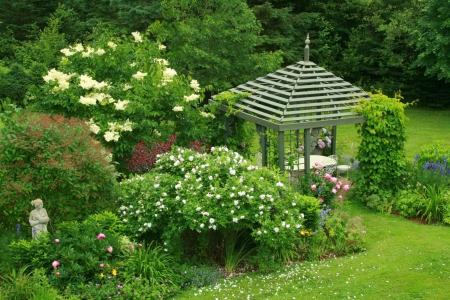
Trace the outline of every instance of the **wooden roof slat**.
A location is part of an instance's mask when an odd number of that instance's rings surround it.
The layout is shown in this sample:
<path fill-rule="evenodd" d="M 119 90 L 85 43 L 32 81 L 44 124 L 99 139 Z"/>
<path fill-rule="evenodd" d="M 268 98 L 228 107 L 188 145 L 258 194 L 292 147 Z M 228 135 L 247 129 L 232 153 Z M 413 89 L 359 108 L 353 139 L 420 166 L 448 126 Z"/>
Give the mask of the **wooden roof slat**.
<path fill-rule="evenodd" d="M 335 93 L 341 94 L 345 92 L 362 91 L 358 88 L 349 86 L 351 87 L 336 89 L 321 89 L 306 91 L 297 92 L 295 91 L 292 92 L 292 96 L 298 96 L 320 94 L 337 94 Z"/>
<path fill-rule="evenodd" d="M 298 128 L 310 128 L 307 126 L 319 126 L 337 124 L 353 124 L 364 119 L 352 110 L 357 105 L 361 98 L 370 100 L 369 95 L 359 88 L 349 83 L 311 62 L 299 62 L 240 85 L 229 90 L 238 93 L 249 92 L 250 96 L 241 99 L 232 105 L 239 111 L 237 115 L 258 124 L 262 124 L 269 128 L 282 131 Z"/>

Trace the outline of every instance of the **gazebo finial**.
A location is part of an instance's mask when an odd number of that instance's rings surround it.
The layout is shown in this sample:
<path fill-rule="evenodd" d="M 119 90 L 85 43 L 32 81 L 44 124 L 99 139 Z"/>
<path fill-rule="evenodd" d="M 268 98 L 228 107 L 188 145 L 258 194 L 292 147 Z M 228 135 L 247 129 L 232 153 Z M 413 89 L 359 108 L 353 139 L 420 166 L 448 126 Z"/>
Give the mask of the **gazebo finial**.
<path fill-rule="evenodd" d="M 309 46 L 310 42 L 309 37 L 309 33 L 307 33 L 307 37 L 305 41 L 306 46 L 305 44 L 304 55 L 304 62 L 309 62 Z"/>

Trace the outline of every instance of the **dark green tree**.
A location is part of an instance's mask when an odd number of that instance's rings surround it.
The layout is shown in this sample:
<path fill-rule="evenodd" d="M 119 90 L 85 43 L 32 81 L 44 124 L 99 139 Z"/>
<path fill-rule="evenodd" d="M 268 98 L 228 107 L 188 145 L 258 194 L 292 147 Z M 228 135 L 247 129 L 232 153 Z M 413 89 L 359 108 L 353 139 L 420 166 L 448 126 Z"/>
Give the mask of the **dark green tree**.
<path fill-rule="evenodd" d="M 216 91 L 223 91 L 241 83 L 263 75 L 278 68 L 281 62 L 281 52 L 272 52 L 257 51 L 257 48 L 265 41 L 260 34 L 262 29 L 260 24 L 244 1 L 240 0 L 220 0 L 200 1 L 178 0 L 165 0 L 162 4 L 162 22 L 155 22 L 149 27 L 150 32 L 155 35 L 158 41 L 166 45 L 170 62 L 175 68 L 197 78 L 201 85 L 212 85 Z"/>
<path fill-rule="evenodd" d="M 450 81 L 450 1 L 446 0 L 426 0 L 425 5 L 422 10 L 422 16 L 418 20 L 418 25 L 414 33 L 415 40 L 414 44 L 417 48 L 419 54 L 417 58 L 416 65 L 425 67 L 427 75 L 435 75 L 440 79 Z"/>
<path fill-rule="evenodd" d="M 12 1 L 8 0 L 0 0 L 0 33 L 9 27 L 14 33 L 14 37 L 19 40 L 25 40 L 31 32 L 33 32 L 36 25 L 39 29 L 43 29 L 46 25 L 50 14 L 54 12 L 58 5 L 59 0 L 16 0 Z"/>

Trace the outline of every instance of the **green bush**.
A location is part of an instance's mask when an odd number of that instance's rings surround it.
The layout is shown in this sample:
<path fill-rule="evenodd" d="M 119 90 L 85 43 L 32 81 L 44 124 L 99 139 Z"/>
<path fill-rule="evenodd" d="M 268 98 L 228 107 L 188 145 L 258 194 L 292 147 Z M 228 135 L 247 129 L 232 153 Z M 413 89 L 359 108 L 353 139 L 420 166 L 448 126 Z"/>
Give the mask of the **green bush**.
<path fill-rule="evenodd" d="M 326 256 L 335 255 L 339 256 L 359 252 L 364 250 L 366 229 L 362 226 L 362 221 L 360 217 L 355 217 L 351 218 L 349 214 L 338 208 L 333 210 L 329 209 L 323 209 L 320 214 L 321 221 L 319 229 L 315 232 L 305 231 L 301 232 L 302 238 L 298 246 L 298 251 L 302 258 L 311 259 L 315 260 L 324 258 Z"/>
<path fill-rule="evenodd" d="M 61 116 L 53 116 L 24 112 L 20 112 L 14 115 L 9 111 L 2 114 L 2 120 L 5 126 L 0 132 L 0 207 L 1 223 L 8 228 L 14 227 L 19 223 L 28 223 L 28 218 L 31 208 L 30 201 L 36 198 L 42 198 L 51 222 L 57 223 L 63 220 L 83 219 L 89 215 L 112 207 L 113 190 L 116 185 L 114 167 L 111 163 L 109 152 L 97 141 L 90 136 L 89 130 L 84 122 L 76 119 L 66 119 Z"/>
<path fill-rule="evenodd" d="M 0 299 L 4 299 L 27 300 L 32 299 L 47 300 L 52 300 L 63 299 L 54 288 L 51 287 L 43 269 L 42 268 L 36 269 L 29 273 L 27 273 L 27 268 L 23 267 L 18 270 L 13 269 L 0 278 L 0 286 L 2 293 Z"/>
<path fill-rule="evenodd" d="M 298 240 L 300 231 L 306 228 L 313 230 L 318 226 L 319 201 L 314 198 L 297 194 L 284 180 L 282 176 L 269 169 L 252 166 L 237 153 L 222 147 L 213 147 L 210 154 L 202 154 L 186 149 L 177 149 L 160 156 L 152 172 L 142 175 L 134 176 L 122 181 L 120 188 L 120 217 L 127 224 L 130 234 L 140 237 L 147 234 L 162 241 L 169 252 L 181 256 L 206 258 L 223 257 L 224 251 L 224 239 L 232 233 L 249 232 L 243 238 L 250 238 L 252 244 L 261 250 L 268 249 L 274 253 L 278 253 L 295 248 L 295 241 Z M 208 249 L 213 249 L 213 253 L 207 253 Z"/>
<path fill-rule="evenodd" d="M 20 106 L 24 106 L 24 98 L 27 91 L 30 83 L 30 77 L 22 66 L 18 64 L 13 64 L 10 69 L 6 74 L 0 76 L 0 99 L 10 98 L 12 102 Z"/>
<path fill-rule="evenodd" d="M 406 117 L 404 111 L 405 104 L 401 103 L 401 97 L 397 95 L 395 98 L 390 98 L 378 91 L 379 92 L 370 94 L 371 100 L 362 100 L 359 107 L 355 110 L 360 114 L 365 117 L 365 122 L 359 127 L 358 131 L 361 136 L 361 141 L 356 158 L 359 162 L 358 169 L 358 178 L 354 192 L 361 197 L 366 197 L 373 194 L 377 194 L 383 197 L 390 193 L 394 193 L 403 188 L 403 179 L 406 174 L 405 146 L 406 136 Z"/>
<path fill-rule="evenodd" d="M 427 162 L 432 163 L 439 163 L 443 166 L 445 158 L 450 158 L 450 148 L 446 147 L 443 140 L 436 140 L 431 143 L 423 146 L 418 153 L 415 158 L 415 163 L 419 168 L 424 167 Z"/>
<path fill-rule="evenodd" d="M 121 248 L 122 244 L 120 236 L 122 224 L 113 213 L 105 213 L 97 215 L 93 215 L 81 223 L 75 221 L 65 222 L 58 225 L 58 230 L 54 233 L 42 234 L 37 240 L 29 239 L 24 239 L 12 242 L 8 247 L 8 252 L 15 262 L 15 267 L 28 266 L 34 269 L 43 268 L 48 276 L 52 285 L 62 290 L 69 284 L 77 284 L 100 278 L 100 274 L 104 273 L 113 277 L 113 268 L 118 272 L 119 267 L 116 267 L 118 259 L 121 254 Z M 52 265 L 56 260 L 59 264 L 56 268 Z"/>
<path fill-rule="evenodd" d="M 89 128 L 104 146 L 112 149 L 115 161 L 119 163 L 119 170 L 125 171 L 125 159 L 129 158 L 133 149 L 142 139 L 159 141 L 166 139 L 173 133 L 177 136 L 177 142 L 186 146 L 192 141 L 207 138 L 212 134 L 207 125 L 215 116 L 206 112 L 200 105 L 205 89 L 195 80 L 189 77 L 178 75 L 176 71 L 168 66 L 169 62 L 165 58 L 165 46 L 150 40 L 145 35 L 134 31 L 131 35 L 118 37 L 110 33 L 101 34 L 89 45 L 77 44 L 60 50 L 62 57 L 58 68 L 51 70 L 43 77 L 46 83 L 30 90 L 30 102 L 33 109 L 48 113 L 89 120 Z"/>
<path fill-rule="evenodd" d="M 401 216 L 407 218 L 412 218 L 417 217 L 420 211 L 423 210 L 426 199 L 425 199 L 423 194 L 418 192 L 415 188 L 410 189 L 406 190 L 401 190 L 394 200 L 394 210 Z"/>

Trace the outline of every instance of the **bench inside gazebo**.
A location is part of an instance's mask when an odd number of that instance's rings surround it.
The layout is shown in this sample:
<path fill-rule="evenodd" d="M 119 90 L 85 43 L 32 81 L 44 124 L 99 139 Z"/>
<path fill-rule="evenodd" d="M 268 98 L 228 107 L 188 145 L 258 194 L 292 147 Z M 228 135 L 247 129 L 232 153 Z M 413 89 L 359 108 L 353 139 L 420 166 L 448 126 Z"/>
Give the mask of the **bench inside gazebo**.
<path fill-rule="evenodd" d="M 237 111 L 233 116 L 254 123 L 260 137 L 261 159 L 263 167 L 277 164 L 281 171 L 288 170 L 299 170 L 308 173 L 317 158 L 312 155 L 315 150 L 315 140 L 325 128 L 330 128 L 330 154 L 335 154 L 336 150 L 337 125 L 353 124 L 365 122 L 364 118 L 356 113 L 354 109 L 362 99 L 370 100 L 369 95 L 358 87 L 354 86 L 317 65 L 309 60 L 309 35 L 308 33 L 304 54 L 304 60 L 228 90 L 237 94 L 248 95 L 241 98 L 232 105 L 233 111 Z M 229 107 L 221 104 L 218 109 L 227 112 Z M 209 102 L 214 102 L 216 95 Z"/>

